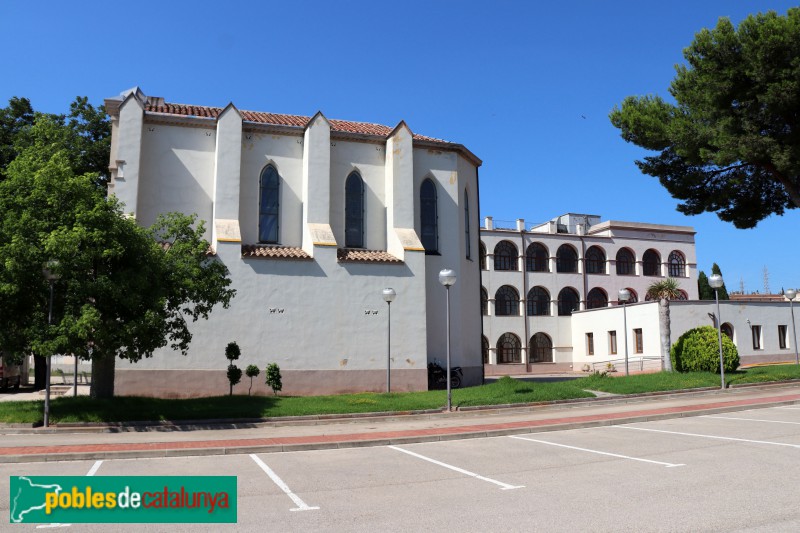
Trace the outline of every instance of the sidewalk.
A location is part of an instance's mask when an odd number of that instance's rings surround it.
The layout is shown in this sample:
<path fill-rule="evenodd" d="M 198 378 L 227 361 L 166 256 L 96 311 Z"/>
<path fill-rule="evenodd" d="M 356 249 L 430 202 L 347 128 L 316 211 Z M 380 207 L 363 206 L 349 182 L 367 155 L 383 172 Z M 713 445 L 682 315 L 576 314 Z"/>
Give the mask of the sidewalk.
<path fill-rule="evenodd" d="M 318 418 L 228 424 L 225 429 L 211 423 L 198 422 L 183 426 L 66 427 L 30 430 L 0 427 L 0 463 L 152 457 L 257 453 L 383 445 L 507 435 L 590 427 L 717 413 L 800 403 L 800 383 L 746 386 L 724 390 L 696 391 L 632 397 L 624 396 L 566 403 L 393 416 Z"/>

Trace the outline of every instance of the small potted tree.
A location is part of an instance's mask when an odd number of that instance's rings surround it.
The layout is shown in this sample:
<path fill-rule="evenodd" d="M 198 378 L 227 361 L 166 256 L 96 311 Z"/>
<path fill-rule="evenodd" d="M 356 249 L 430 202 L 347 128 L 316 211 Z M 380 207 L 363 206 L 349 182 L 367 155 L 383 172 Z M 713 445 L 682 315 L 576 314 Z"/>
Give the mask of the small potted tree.
<path fill-rule="evenodd" d="M 230 385 L 230 394 L 232 397 L 232 392 L 233 386 L 239 383 L 243 372 L 232 362 L 239 358 L 241 354 L 240 348 L 236 342 L 231 342 L 226 346 L 225 355 L 229 362 L 227 370 L 227 375 Z"/>
<path fill-rule="evenodd" d="M 246 376 L 250 378 L 250 386 L 248 392 L 248 394 L 250 397 L 252 388 L 253 378 L 258 376 L 260 373 L 260 369 L 255 365 L 250 364 L 245 371 Z"/>
<path fill-rule="evenodd" d="M 266 384 L 271 387 L 275 395 L 282 389 L 282 383 L 280 369 L 276 363 L 272 363 L 267 366 L 266 373 Z"/>

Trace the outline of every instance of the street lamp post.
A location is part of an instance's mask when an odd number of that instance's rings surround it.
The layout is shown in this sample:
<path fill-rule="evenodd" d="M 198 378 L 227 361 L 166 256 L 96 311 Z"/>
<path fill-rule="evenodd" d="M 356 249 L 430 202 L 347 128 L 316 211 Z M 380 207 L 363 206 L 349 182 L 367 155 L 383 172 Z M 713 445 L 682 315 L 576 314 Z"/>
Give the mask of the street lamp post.
<path fill-rule="evenodd" d="M 449 291 L 451 286 L 455 284 L 457 277 L 455 271 L 448 269 L 442 269 L 439 274 L 439 280 L 441 284 L 445 286 L 447 295 L 446 314 L 446 329 L 447 339 L 446 344 L 447 348 L 446 357 L 446 372 L 447 394 L 447 411 L 451 411 L 451 381 L 450 377 L 451 367 L 450 329 L 450 304 Z"/>
<path fill-rule="evenodd" d="M 48 326 L 52 325 L 54 286 L 55 282 L 61 277 L 58 271 L 59 265 L 58 261 L 54 260 L 50 260 L 45 265 L 42 270 L 43 275 L 49 284 Z M 44 419 L 43 423 L 44 427 L 49 427 L 50 409 L 51 367 L 51 354 L 46 357 L 45 395 L 44 412 Z"/>
<path fill-rule="evenodd" d="M 795 352 L 796 358 L 796 364 L 800 365 L 800 357 L 798 357 L 798 351 L 796 331 L 795 322 L 793 311 L 793 302 L 798 292 L 794 289 L 789 289 L 784 292 L 786 296 L 790 302 L 790 306 L 792 322 L 792 326 L 794 345 Z"/>
<path fill-rule="evenodd" d="M 725 389 L 724 367 L 721 328 L 721 320 L 718 293 L 718 289 L 722 287 L 724 283 L 721 275 L 717 274 L 714 274 L 708 278 L 709 284 L 713 289 L 714 287 L 717 312 L 717 324 L 719 348 L 721 383 L 721 389 Z"/>
<path fill-rule="evenodd" d="M 629 290 L 624 288 L 618 291 L 618 299 L 622 302 L 623 308 L 624 327 L 623 331 L 624 335 L 625 359 L 625 373 L 627 377 L 629 374 L 628 350 L 627 329 L 626 306 L 627 301 L 630 299 L 631 295 Z"/>
<path fill-rule="evenodd" d="M 391 304 L 394 300 L 396 296 L 396 292 L 391 288 L 385 288 L 382 292 L 383 299 L 386 301 L 388 310 L 387 348 L 387 375 L 386 379 L 387 383 L 387 393 L 391 392 Z"/>

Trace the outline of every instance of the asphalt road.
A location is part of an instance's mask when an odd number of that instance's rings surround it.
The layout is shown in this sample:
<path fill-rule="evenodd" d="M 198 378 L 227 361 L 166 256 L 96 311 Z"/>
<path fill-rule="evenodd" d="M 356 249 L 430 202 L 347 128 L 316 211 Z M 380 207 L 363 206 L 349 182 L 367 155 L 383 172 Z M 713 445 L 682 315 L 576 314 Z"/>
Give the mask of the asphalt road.
<path fill-rule="evenodd" d="M 99 525 L 77 524 L 57 526 L 58 531 L 430 531 L 753 531 L 800 531 L 800 406 L 786 406 L 707 416 L 584 429 L 488 438 L 374 447 L 263 454 L 14 464 L 0 465 L 1 475 L 98 475 L 238 475 L 238 525 Z M 8 525 L 9 484 L 0 482 L 1 531 L 35 530 L 36 525 Z"/>

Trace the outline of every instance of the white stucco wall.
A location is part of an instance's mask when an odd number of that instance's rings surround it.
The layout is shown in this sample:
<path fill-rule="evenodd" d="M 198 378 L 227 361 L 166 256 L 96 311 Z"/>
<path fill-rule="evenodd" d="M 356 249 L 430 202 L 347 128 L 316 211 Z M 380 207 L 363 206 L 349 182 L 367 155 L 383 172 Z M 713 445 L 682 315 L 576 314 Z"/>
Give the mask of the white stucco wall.
<path fill-rule="evenodd" d="M 794 359 L 792 326 L 788 303 L 763 303 L 722 301 L 720 305 L 721 323 L 730 325 L 733 330 L 733 340 L 736 345 L 743 364 L 761 359 L 789 361 Z M 616 306 L 612 308 L 592 310 L 574 313 L 572 319 L 572 336 L 574 365 L 578 370 L 583 363 L 595 363 L 624 357 L 623 323 L 623 307 Z M 629 357 L 660 357 L 660 336 L 658 306 L 657 301 L 627 305 L 627 316 L 629 351 Z M 704 325 L 715 326 L 710 314 L 716 316 L 716 304 L 712 301 L 677 301 L 670 304 L 671 341 L 675 342 L 684 333 L 690 329 Z M 641 355 L 635 352 L 633 331 L 636 327 L 643 330 L 644 351 Z M 608 331 L 616 330 L 618 338 L 618 352 L 616 356 L 608 353 Z M 753 349 L 751 326 L 761 326 L 761 349 Z M 595 356 L 588 356 L 586 349 L 586 336 L 587 332 L 593 332 L 595 341 Z M 786 326 L 786 348 L 779 348 L 778 325 Z"/>
<path fill-rule="evenodd" d="M 152 224 L 160 213 L 175 211 L 189 214 L 194 213 L 206 223 L 206 239 L 211 239 L 212 204 L 214 172 L 215 130 L 208 128 L 188 128 L 163 124 L 145 124 L 142 135 L 142 158 L 139 179 L 138 207 L 136 217 L 139 223 L 146 226 Z"/>
<path fill-rule="evenodd" d="M 383 369 L 386 363 L 387 305 L 380 294 L 384 287 L 393 287 L 398 295 L 392 306 L 393 368 L 402 369 L 425 368 L 427 363 L 425 339 L 426 325 L 424 286 L 416 281 L 413 271 L 422 267 L 421 253 L 413 256 L 403 265 L 342 264 L 337 262 L 335 248 L 318 248 L 314 261 L 295 261 L 240 258 L 239 245 L 232 243 L 220 243 L 219 258 L 229 269 L 237 294 L 229 309 L 216 308 L 207 322 L 198 322 L 191 327 L 194 335 L 189 357 L 183 357 L 167 349 L 160 350 L 153 358 L 128 366 L 133 369 L 223 369 L 228 365 L 224 355 L 225 346 L 233 340 L 239 344 L 243 354 L 238 364 L 241 368 L 254 363 L 263 369 L 269 362 L 276 362 L 285 370 Z"/>

